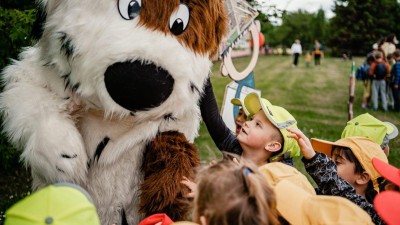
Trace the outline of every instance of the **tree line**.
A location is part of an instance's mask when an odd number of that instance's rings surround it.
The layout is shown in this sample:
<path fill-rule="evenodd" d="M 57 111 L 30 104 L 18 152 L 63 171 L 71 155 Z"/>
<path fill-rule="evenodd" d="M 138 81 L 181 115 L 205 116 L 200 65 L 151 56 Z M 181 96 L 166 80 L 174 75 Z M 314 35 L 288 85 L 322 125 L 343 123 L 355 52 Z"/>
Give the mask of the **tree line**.
<path fill-rule="evenodd" d="M 312 13 L 302 10 L 291 12 L 282 11 L 269 7 L 263 2 L 260 3 L 252 2 L 261 14 L 257 17 L 262 23 L 262 32 L 266 38 L 266 42 L 272 47 L 281 46 L 289 48 L 295 39 L 300 39 L 304 50 L 311 50 L 314 40 L 318 40 L 329 48 L 329 52 L 334 56 L 338 56 L 349 52 L 353 55 L 364 56 L 372 49 L 372 45 L 382 38 L 392 33 L 400 38 L 400 25 L 397 18 L 400 13 L 400 3 L 396 0 L 335 0 L 334 5 L 332 9 L 335 15 L 331 18 L 326 18 L 325 12 L 321 9 L 316 13 Z M 282 21 L 280 25 L 272 23 L 277 17 Z M 264 10 L 266 6 L 268 10 Z"/>

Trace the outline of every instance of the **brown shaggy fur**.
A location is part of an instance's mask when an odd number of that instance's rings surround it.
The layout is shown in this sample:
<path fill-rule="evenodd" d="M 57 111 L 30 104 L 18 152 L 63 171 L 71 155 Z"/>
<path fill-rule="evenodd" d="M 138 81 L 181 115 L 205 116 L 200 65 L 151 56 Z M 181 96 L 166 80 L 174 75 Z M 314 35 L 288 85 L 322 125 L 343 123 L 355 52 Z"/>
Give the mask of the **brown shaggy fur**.
<path fill-rule="evenodd" d="M 176 37 L 181 43 L 194 51 L 201 54 L 210 54 L 210 58 L 216 54 L 220 43 L 227 30 L 228 21 L 227 14 L 225 11 L 224 1 L 218 0 L 170 0 L 166 1 L 154 0 L 144 0 L 140 14 L 140 24 L 152 30 L 158 30 L 169 35 L 174 35 L 170 32 L 169 25 L 169 19 L 171 15 L 178 7 L 180 3 L 184 3 L 189 7 L 190 13 L 190 17 L 187 29 L 181 34 Z"/>
<path fill-rule="evenodd" d="M 175 131 L 169 131 L 160 134 L 147 146 L 143 161 L 142 168 L 144 175 L 144 181 L 141 186 L 141 190 L 139 210 L 147 216 L 157 213 L 165 213 L 174 221 L 187 219 L 187 215 L 189 208 L 189 201 L 183 196 L 189 192 L 189 189 L 180 183 L 184 175 L 193 181 L 196 168 L 201 164 L 195 146 L 189 142 L 182 133 Z"/>

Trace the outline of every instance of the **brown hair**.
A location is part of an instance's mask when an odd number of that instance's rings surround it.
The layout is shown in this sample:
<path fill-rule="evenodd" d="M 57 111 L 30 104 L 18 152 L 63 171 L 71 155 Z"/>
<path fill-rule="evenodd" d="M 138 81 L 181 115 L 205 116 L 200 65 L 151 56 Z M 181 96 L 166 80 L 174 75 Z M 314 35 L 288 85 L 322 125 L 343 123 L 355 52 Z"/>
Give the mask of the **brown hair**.
<path fill-rule="evenodd" d="M 239 166 L 230 160 L 224 160 L 211 166 L 200 174 L 198 178 L 198 184 L 196 196 L 194 202 L 195 202 L 193 220 L 200 224 L 200 216 L 205 216 L 208 225 L 256 225 L 279 224 L 277 217 L 276 202 L 275 195 L 265 179 L 257 170 L 257 168 L 250 165 L 243 165 Z"/>
<path fill-rule="evenodd" d="M 396 59 L 400 57 L 400 50 L 398 49 L 396 49 L 393 54 L 395 58 Z"/>

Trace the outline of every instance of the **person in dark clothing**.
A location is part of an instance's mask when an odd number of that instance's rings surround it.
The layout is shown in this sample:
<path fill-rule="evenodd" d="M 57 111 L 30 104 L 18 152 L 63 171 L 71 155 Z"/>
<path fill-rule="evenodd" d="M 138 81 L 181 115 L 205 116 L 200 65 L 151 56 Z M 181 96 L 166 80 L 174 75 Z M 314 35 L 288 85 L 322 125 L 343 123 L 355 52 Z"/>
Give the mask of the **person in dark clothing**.
<path fill-rule="evenodd" d="M 366 211 L 371 217 L 372 221 L 376 224 L 385 224 L 376 212 L 373 205 L 373 199 L 380 190 L 380 185 L 383 180 L 372 164 L 372 158 L 376 157 L 386 162 L 388 161 L 386 156 L 381 149 L 380 146 L 369 139 L 364 137 L 353 137 L 341 139 L 335 142 L 331 142 L 314 139 L 310 140 L 298 129 L 287 129 L 292 133 L 289 137 L 296 139 L 300 145 L 303 156 L 302 160 L 306 170 L 318 185 L 317 194 L 338 196 L 345 197 Z"/>
<path fill-rule="evenodd" d="M 204 94 L 200 102 L 200 107 L 203 120 L 213 140 L 217 146 L 220 150 L 239 155 L 243 155 L 243 142 L 242 146 L 238 139 L 229 129 L 224 122 L 220 115 L 213 91 L 211 82 L 208 80 L 205 86 Z M 275 153 L 267 159 L 266 163 L 270 161 L 280 161 L 289 165 L 293 165 L 293 161 L 291 155 L 299 153 L 299 149 L 297 143 L 293 145 L 285 142 L 292 142 L 287 140 L 283 134 L 280 145 L 282 147 Z M 257 108 L 257 112 L 261 110 L 261 97 L 260 100 L 254 92 L 248 95 L 254 95 L 252 101 L 257 101 L 260 108 Z M 245 102 L 245 107 L 252 117 L 256 112 L 250 112 Z M 296 122 L 294 119 L 287 111 L 280 107 L 279 107 L 288 113 L 294 122 L 294 125 Z M 276 128 L 278 132 L 284 130 Z"/>
<path fill-rule="evenodd" d="M 321 43 L 317 40 L 315 40 L 315 45 L 314 43 L 312 51 L 314 58 L 315 66 L 320 66 L 321 64 L 321 58 L 325 57 L 324 56 L 323 47 Z"/>
<path fill-rule="evenodd" d="M 393 54 L 396 61 L 396 63 L 392 66 L 390 79 L 390 83 L 392 90 L 394 101 L 394 109 L 396 112 L 400 112 L 400 67 L 400 51 L 398 48 Z"/>

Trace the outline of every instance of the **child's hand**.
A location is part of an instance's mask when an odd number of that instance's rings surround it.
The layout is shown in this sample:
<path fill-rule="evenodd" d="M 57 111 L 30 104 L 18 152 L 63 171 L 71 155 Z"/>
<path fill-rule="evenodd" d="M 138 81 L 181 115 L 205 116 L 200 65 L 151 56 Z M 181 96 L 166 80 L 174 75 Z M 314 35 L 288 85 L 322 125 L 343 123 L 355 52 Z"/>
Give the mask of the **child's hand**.
<path fill-rule="evenodd" d="M 239 160 L 237 158 L 233 158 L 233 162 L 239 166 L 240 164 Z"/>
<path fill-rule="evenodd" d="M 194 198 L 196 189 L 197 189 L 197 184 L 185 177 L 183 177 L 183 180 L 179 183 L 183 184 L 190 189 L 190 193 L 189 193 L 183 197 L 190 198 Z"/>
<path fill-rule="evenodd" d="M 287 129 L 291 134 L 288 135 L 289 138 L 291 138 L 295 139 L 298 143 L 301 149 L 303 155 L 305 159 L 310 159 L 315 156 L 316 153 L 315 152 L 312 146 L 310 141 L 299 129 L 295 128 L 287 128 Z"/>

